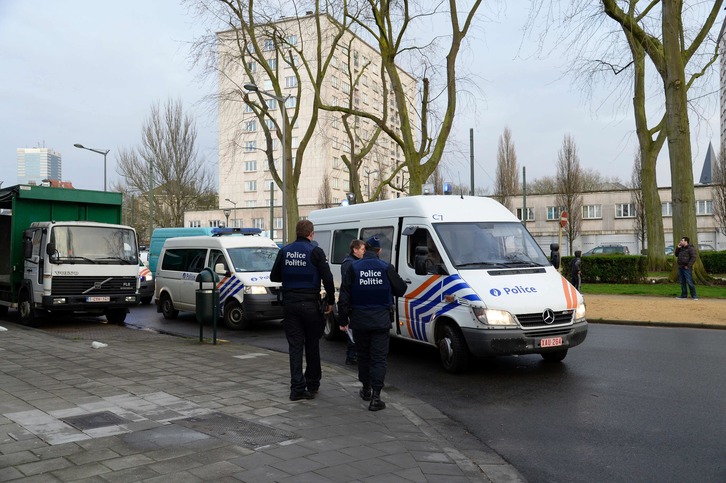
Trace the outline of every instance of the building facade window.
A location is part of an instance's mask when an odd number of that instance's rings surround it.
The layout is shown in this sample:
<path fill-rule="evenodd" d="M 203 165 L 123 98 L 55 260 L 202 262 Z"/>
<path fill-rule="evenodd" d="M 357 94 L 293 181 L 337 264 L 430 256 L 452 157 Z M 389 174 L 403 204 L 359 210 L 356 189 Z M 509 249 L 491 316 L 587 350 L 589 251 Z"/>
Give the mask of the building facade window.
<path fill-rule="evenodd" d="M 586 205 L 582 207 L 582 219 L 602 219 L 602 205 Z"/>
<path fill-rule="evenodd" d="M 696 215 L 713 215 L 713 202 L 710 200 L 700 200 L 696 202 Z"/>
<path fill-rule="evenodd" d="M 201 221 L 199 220 L 190 220 L 189 223 L 189 227 L 201 227 Z"/>
<path fill-rule="evenodd" d="M 250 73 L 255 73 L 257 69 L 257 62 L 253 61 L 249 61 L 251 62 L 247 62 L 247 67 Z"/>
<path fill-rule="evenodd" d="M 270 119 L 266 119 L 265 122 L 266 125 L 269 131 L 275 131 L 275 125 L 274 121 Z"/>
<path fill-rule="evenodd" d="M 288 97 L 285 102 L 285 107 L 288 108 L 293 108 L 296 106 L 297 102 L 297 98 L 293 96 L 294 97 Z"/>
<path fill-rule="evenodd" d="M 245 151 L 248 152 L 254 152 L 256 149 L 257 148 L 256 141 L 246 141 L 245 144 Z"/>
<path fill-rule="evenodd" d="M 257 201 L 255 200 L 246 200 L 245 203 L 245 207 L 249 208 L 253 208 L 257 206 Z"/>
<path fill-rule="evenodd" d="M 559 221 L 560 219 L 561 214 L 564 210 L 564 207 L 548 206 L 547 209 L 547 220 L 550 221 Z"/>
<path fill-rule="evenodd" d="M 244 171 L 247 172 L 253 172 L 257 171 L 257 161 L 245 161 L 244 166 Z"/>
<path fill-rule="evenodd" d="M 257 191 L 257 184 L 256 180 L 251 180 L 249 181 L 245 181 L 244 186 L 245 191 L 248 192 L 252 192 Z"/>
<path fill-rule="evenodd" d="M 209 227 L 216 228 L 224 225 L 224 222 L 220 220 L 209 220 Z"/>
<path fill-rule="evenodd" d="M 671 217 L 673 213 L 672 212 L 672 202 L 664 202 L 661 204 L 662 210 L 662 216 L 667 217 Z"/>
<path fill-rule="evenodd" d="M 296 76 L 287 76 L 285 80 L 286 80 L 286 87 L 289 88 L 296 87 L 298 84 L 298 80 Z"/>
<path fill-rule="evenodd" d="M 257 130 L 257 121 L 255 120 L 250 120 L 245 123 L 245 131 L 250 132 L 256 132 Z"/>
<path fill-rule="evenodd" d="M 296 46 L 298 42 L 298 38 L 297 35 L 292 34 L 287 37 L 287 43 L 294 46 L 295 44 Z"/>
<path fill-rule="evenodd" d="M 275 49 L 274 40 L 272 39 L 265 39 L 263 43 L 263 50 L 266 51 L 270 51 Z"/>
<path fill-rule="evenodd" d="M 535 217 L 533 208 L 529 207 L 527 209 L 527 221 L 534 221 Z M 517 208 L 516 213 L 517 211 L 516 216 L 518 217 L 520 221 L 524 221 L 522 217 L 523 213 L 523 208 Z"/>
<path fill-rule="evenodd" d="M 277 108 L 278 102 L 277 104 L 277 99 L 267 99 L 266 102 L 269 110 L 276 110 Z"/>
<path fill-rule="evenodd" d="M 261 229 L 261 230 L 265 228 L 264 222 L 264 218 L 253 218 L 252 223 L 253 221 L 253 227 Z"/>
<path fill-rule="evenodd" d="M 621 203 L 616 205 L 616 215 L 615 213 L 616 218 L 631 218 L 635 217 L 635 211 L 632 203 Z"/>

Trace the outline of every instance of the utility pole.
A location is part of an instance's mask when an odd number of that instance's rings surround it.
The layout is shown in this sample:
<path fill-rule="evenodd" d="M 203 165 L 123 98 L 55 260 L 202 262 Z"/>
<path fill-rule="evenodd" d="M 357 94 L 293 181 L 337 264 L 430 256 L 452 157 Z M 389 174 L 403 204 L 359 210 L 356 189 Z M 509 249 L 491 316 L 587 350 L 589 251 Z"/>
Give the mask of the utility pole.
<path fill-rule="evenodd" d="M 470 128 L 470 195 L 474 197 L 475 191 L 474 167 L 474 145 L 473 128 Z"/>

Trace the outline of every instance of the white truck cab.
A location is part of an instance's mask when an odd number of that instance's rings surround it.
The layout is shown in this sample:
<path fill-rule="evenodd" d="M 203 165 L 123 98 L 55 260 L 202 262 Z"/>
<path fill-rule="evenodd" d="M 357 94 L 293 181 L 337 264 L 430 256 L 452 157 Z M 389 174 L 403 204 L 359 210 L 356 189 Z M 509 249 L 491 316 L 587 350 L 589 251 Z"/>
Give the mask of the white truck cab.
<path fill-rule="evenodd" d="M 392 336 L 437 346 L 444 368 L 451 372 L 461 372 L 467 368 L 472 357 L 524 354 L 540 354 L 547 361 L 562 361 L 569 349 L 583 342 L 588 332 L 583 297 L 551 264 L 522 223 L 505 207 L 490 198 L 459 196 L 414 196 L 405 198 L 318 210 L 311 213 L 309 219 L 315 224 L 315 239 L 328 256 L 338 289 L 340 285 L 340 264 L 348 253 L 350 240 L 357 239 L 365 240 L 378 234 L 382 247 L 381 258 L 393 263 L 409 287 L 404 297 L 397 298 L 395 323 L 391 330 Z M 336 321 L 330 320 L 325 335 L 330 337 L 337 332 Z"/>

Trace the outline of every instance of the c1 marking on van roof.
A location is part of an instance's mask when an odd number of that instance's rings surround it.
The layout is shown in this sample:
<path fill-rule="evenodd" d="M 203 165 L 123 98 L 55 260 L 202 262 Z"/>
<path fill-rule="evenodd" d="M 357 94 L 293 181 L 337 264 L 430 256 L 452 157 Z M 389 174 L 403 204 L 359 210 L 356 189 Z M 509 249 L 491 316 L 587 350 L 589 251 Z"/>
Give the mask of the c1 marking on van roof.
<path fill-rule="evenodd" d="M 578 304 L 577 293 L 575 287 L 563 276 L 561 276 L 562 282 L 563 290 L 566 300 L 568 309 L 576 309 Z"/>
<path fill-rule="evenodd" d="M 410 337 L 417 340 L 427 341 L 426 326 L 431 320 L 444 314 L 460 305 L 455 301 L 441 305 L 445 295 L 454 295 L 458 298 L 474 301 L 482 301 L 476 293 L 458 274 L 448 276 L 434 275 L 429 278 L 415 290 L 405 296 L 405 314 L 406 324 Z"/>

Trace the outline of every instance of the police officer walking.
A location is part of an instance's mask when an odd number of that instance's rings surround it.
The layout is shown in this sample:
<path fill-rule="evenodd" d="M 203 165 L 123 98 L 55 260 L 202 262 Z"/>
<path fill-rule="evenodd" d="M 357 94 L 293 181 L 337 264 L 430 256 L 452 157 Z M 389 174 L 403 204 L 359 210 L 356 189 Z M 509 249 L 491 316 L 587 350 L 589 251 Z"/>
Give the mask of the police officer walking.
<path fill-rule="evenodd" d="M 341 265 L 341 280 L 343 280 L 344 276 L 354 261 L 356 261 L 362 258 L 365 252 L 365 243 L 361 240 L 355 239 L 350 242 L 350 252 L 344 259 Z M 353 365 L 357 364 L 357 351 L 355 345 L 353 331 L 349 327 L 346 333 L 347 337 L 347 350 L 345 364 L 348 365 Z"/>
<path fill-rule="evenodd" d="M 386 373 L 389 344 L 389 332 L 393 319 L 393 296 L 399 297 L 405 294 L 407 286 L 403 279 L 398 275 L 394 266 L 379 259 L 380 247 L 380 240 L 377 235 L 366 241 L 366 250 L 362 259 L 353 262 L 350 268 L 344 274 L 340 290 L 340 295 L 338 304 L 341 328 L 346 331 L 349 325 L 354 330 L 358 359 L 358 377 L 363 386 L 359 393 L 363 401 L 370 401 L 369 410 L 376 411 L 384 409 L 386 404 L 380 399 Z"/>
<path fill-rule="evenodd" d="M 270 275 L 270 280 L 282 283 L 283 325 L 288 342 L 291 379 L 291 387 L 290 400 L 313 399 L 318 391 L 322 374 L 320 356 L 319 341 L 324 329 L 324 316 L 329 314 L 335 301 L 335 293 L 333 277 L 324 252 L 313 242 L 314 230 L 313 223 L 308 220 L 300 220 L 296 226 L 296 240 L 284 247 L 279 251 Z M 325 289 L 327 306 L 323 311 L 321 305 L 320 292 L 321 280 Z M 303 373 L 303 352 L 305 356 L 306 367 Z"/>

